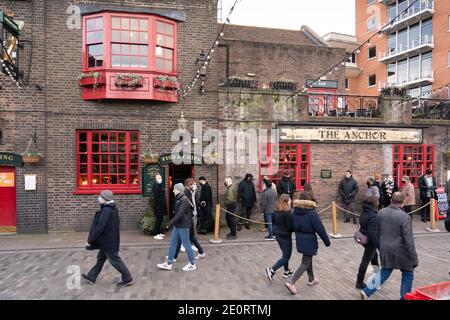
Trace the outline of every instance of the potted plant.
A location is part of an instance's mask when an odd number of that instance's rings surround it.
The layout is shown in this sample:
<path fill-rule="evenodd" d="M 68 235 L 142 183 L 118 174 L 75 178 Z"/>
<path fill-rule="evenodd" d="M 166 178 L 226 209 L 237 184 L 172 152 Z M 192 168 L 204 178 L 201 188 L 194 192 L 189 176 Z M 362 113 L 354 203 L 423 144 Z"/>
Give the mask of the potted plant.
<path fill-rule="evenodd" d="M 159 154 L 156 153 L 146 152 L 143 155 L 143 160 L 145 164 L 154 164 L 159 163 Z"/>
<path fill-rule="evenodd" d="M 177 77 L 171 76 L 159 75 L 155 77 L 154 78 L 154 87 L 157 88 L 167 89 L 174 90 L 179 89 L 180 85 L 178 81 Z"/>
<path fill-rule="evenodd" d="M 141 75 L 129 73 L 130 74 L 116 74 L 115 77 L 115 85 L 116 87 L 125 88 L 133 88 L 142 87 L 143 85 L 143 78 Z"/>
<path fill-rule="evenodd" d="M 274 90 L 283 90 L 296 91 L 297 89 L 297 84 L 294 80 L 286 79 L 281 79 L 281 80 L 270 82 L 270 87 Z"/>
<path fill-rule="evenodd" d="M 258 82 L 258 81 L 252 78 L 243 76 L 232 76 L 227 79 L 225 86 L 230 87 L 249 88 L 257 88 L 259 83 Z"/>
<path fill-rule="evenodd" d="M 78 78 L 78 82 L 80 86 L 92 86 L 95 90 L 100 84 L 104 84 L 106 80 L 104 76 L 102 76 L 100 72 L 90 72 L 88 73 L 81 73 Z"/>
<path fill-rule="evenodd" d="M 24 163 L 29 164 L 33 164 L 37 163 L 41 160 L 42 156 L 42 154 L 38 152 L 28 151 L 22 154 L 22 155 Z"/>

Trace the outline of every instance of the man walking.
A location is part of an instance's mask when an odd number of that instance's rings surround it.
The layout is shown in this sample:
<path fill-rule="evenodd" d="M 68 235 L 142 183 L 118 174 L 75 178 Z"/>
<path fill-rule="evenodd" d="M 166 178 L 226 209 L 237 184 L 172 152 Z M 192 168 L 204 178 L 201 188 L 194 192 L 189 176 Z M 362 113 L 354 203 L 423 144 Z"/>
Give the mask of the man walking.
<path fill-rule="evenodd" d="M 411 219 L 402 207 L 405 200 L 402 192 L 395 192 L 392 196 L 390 206 L 379 211 L 377 219 L 378 221 L 380 236 L 380 244 L 381 270 L 370 278 L 366 288 L 361 291 L 361 299 L 365 300 L 375 293 L 390 276 L 395 268 L 402 272 L 402 276 L 400 294 L 400 299 L 404 299 L 405 294 L 412 291 L 414 276 L 413 270 L 418 266 L 418 260 L 414 242 Z"/>
<path fill-rule="evenodd" d="M 117 284 L 120 287 L 129 286 L 133 284 L 133 279 L 128 269 L 118 254 L 120 245 L 120 232 L 119 230 L 120 222 L 118 209 L 113 199 L 113 193 L 109 190 L 103 190 L 98 197 L 98 202 L 100 205 L 100 210 L 96 212 L 90 230 L 86 248 L 88 250 L 95 250 L 99 249 L 96 265 L 87 274 L 82 274 L 82 278 L 87 282 L 92 285 L 94 284 L 103 267 L 106 260 L 122 275 L 122 281 Z"/>
<path fill-rule="evenodd" d="M 293 195 L 296 191 L 296 187 L 295 183 L 292 179 L 289 172 L 286 171 L 283 176 L 278 185 L 278 192 L 280 195 L 283 194 L 287 194 L 290 196 L 291 200 L 293 199 Z"/>
<path fill-rule="evenodd" d="M 244 180 L 241 181 L 238 187 L 238 194 L 241 200 L 242 211 L 241 216 L 247 219 L 249 219 L 251 215 L 254 206 L 256 202 L 256 192 L 255 187 L 253 183 L 253 175 L 248 173 L 247 173 Z M 250 229 L 249 221 L 245 221 L 245 228 Z M 240 230 L 240 226 L 238 226 L 238 231 Z"/>
<path fill-rule="evenodd" d="M 213 202 L 212 195 L 212 191 L 211 187 L 207 181 L 203 176 L 199 178 L 199 182 L 202 186 L 201 190 L 200 199 L 200 234 L 205 234 L 213 230 L 212 216 L 211 214 Z"/>
<path fill-rule="evenodd" d="M 347 170 L 345 177 L 340 183 L 339 187 L 339 191 L 345 209 L 352 212 L 355 212 L 355 199 L 358 192 L 359 188 L 357 181 L 353 178 L 350 170 Z M 350 222 L 351 214 L 346 212 L 344 217 L 346 218 L 344 222 L 346 223 Z M 357 224 L 356 218 L 353 216 L 353 224 Z"/>
<path fill-rule="evenodd" d="M 264 179 L 263 181 L 265 189 L 263 191 L 261 195 L 261 210 L 264 215 L 266 219 L 267 227 L 269 231 L 269 235 L 265 239 L 270 241 L 275 240 L 274 234 L 273 221 L 275 210 L 277 198 L 277 193 L 272 187 L 272 181 Z"/>
<path fill-rule="evenodd" d="M 226 235 L 227 240 L 232 240 L 236 239 L 237 235 L 236 230 L 236 222 L 235 217 L 231 214 L 235 214 L 236 210 L 237 193 L 233 186 L 233 182 L 231 177 L 226 177 L 224 184 L 227 189 L 224 196 L 224 204 L 227 211 L 226 216 L 226 220 L 227 224 L 230 229 L 230 233 Z"/>
<path fill-rule="evenodd" d="M 426 169 L 426 174 L 420 177 L 419 180 L 420 197 L 423 205 L 429 204 L 431 199 L 433 198 L 437 200 L 436 187 L 436 183 L 435 179 L 432 175 L 432 171 L 430 169 Z M 428 205 L 422 209 L 421 216 L 421 221 L 425 223 L 430 220 L 430 205 Z"/>

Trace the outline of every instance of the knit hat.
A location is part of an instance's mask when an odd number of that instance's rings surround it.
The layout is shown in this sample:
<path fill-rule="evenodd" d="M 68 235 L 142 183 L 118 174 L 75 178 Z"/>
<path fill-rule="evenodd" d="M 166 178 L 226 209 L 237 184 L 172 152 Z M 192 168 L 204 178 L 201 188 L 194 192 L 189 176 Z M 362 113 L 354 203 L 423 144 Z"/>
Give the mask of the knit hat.
<path fill-rule="evenodd" d="M 109 201 L 113 200 L 113 192 L 110 190 L 104 190 L 100 193 L 100 197 L 101 197 L 107 201 Z"/>
<path fill-rule="evenodd" d="M 181 183 L 177 183 L 179 184 L 175 184 L 174 189 L 175 190 L 181 192 L 179 193 L 183 193 L 185 189 L 184 185 Z"/>

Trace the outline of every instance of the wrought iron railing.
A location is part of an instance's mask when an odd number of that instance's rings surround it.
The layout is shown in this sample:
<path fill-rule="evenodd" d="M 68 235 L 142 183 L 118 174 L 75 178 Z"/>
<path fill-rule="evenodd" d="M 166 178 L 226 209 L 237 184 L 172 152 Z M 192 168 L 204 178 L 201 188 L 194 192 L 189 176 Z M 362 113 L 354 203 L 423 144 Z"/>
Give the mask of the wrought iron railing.
<path fill-rule="evenodd" d="M 412 98 L 412 115 L 413 119 L 435 119 L 450 120 L 450 99 L 434 99 Z"/>
<path fill-rule="evenodd" d="M 342 117 L 377 118 L 381 116 L 380 109 L 380 98 L 377 96 L 342 95 L 326 94 L 316 94 L 312 93 L 308 95 L 308 114 L 312 117 Z"/>

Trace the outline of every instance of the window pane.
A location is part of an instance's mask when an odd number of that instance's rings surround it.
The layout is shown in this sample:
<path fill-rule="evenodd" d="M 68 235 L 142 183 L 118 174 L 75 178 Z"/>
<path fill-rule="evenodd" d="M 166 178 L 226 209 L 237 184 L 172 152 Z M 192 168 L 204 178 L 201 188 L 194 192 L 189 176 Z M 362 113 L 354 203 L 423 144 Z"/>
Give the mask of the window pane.
<path fill-rule="evenodd" d="M 102 30 L 103 28 L 103 18 L 97 18 L 95 24 L 95 28 L 98 30 Z"/>
<path fill-rule="evenodd" d="M 164 49 L 164 57 L 165 59 L 169 59 L 172 60 L 173 58 L 173 50 L 168 49 Z"/>
<path fill-rule="evenodd" d="M 112 33 L 112 41 L 115 42 L 120 42 L 120 31 L 116 30 L 113 30 Z"/>
<path fill-rule="evenodd" d="M 147 32 L 140 32 L 140 41 L 138 42 L 143 43 L 148 43 L 148 37 Z"/>
<path fill-rule="evenodd" d="M 108 134 L 106 133 L 102 133 L 101 136 L 101 141 L 104 142 L 108 142 Z"/>
<path fill-rule="evenodd" d="M 132 175 L 131 178 L 131 182 L 129 183 L 134 184 L 138 184 L 139 182 L 138 176 L 136 175 Z"/>
<path fill-rule="evenodd" d="M 121 66 L 125 66 L 123 67 L 129 66 L 129 56 L 122 56 Z"/>
<path fill-rule="evenodd" d="M 93 43 L 94 41 L 94 32 L 88 32 L 87 35 L 87 40 L 86 38 L 87 43 Z"/>
<path fill-rule="evenodd" d="M 121 47 L 122 52 L 121 53 L 125 55 L 128 55 L 129 53 L 129 45 L 125 44 L 122 44 Z"/>
<path fill-rule="evenodd" d="M 169 47 L 173 47 L 174 45 L 173 37 L 167 37 L 166 35 L 166 39 L 165 43 L 166 41 L 166 46 Z"/>
<path fill-rule="evenodd" d="M 124 133 L 119 133 L 118 138 L 119 136 L 119 142 L 125 142 L 126 134 Z"/>
<path fill-rule="evenodd" d="M 130 48 L 130 54 L 133 55 L 138 55 L 139 53 L 139 46 L 137 45 L 131 45 Z"/>
<path fill-rule="evenodd" d="M 81 154 L 80 157 L 80 163 L 87 163 L 87 154 Z"/>
<path fill-rule="evenodd" d="M 110 176 L 110 180 L 111 178 L 110 183 L 113 184 L 118 184 L 117 180 L 118 182 L 118 180 L 116 175 L 112 175 L 114 176 Z"/>
<path fill-rule="evenodd" d="M 138 134 L 136 133 L 132 133 L 130 134 L 131 138 L 132 143 L 133 142 L 137 142 L 138 140 Z"/>
<path fill-rule="evenodd" d="M 116 67 L 120 66 L 120 56 L 116 55 L 113 55 L 112 58 L 112 66 Z"/>
<path fill-rule="evenodd" d="M 164 33 L 165 31 L 165 27 L 163 22 L 158 21 L 157 24 L 157 32 L 160 33 Z"/>
<path fill-rule="evenodd" d="M 126 176 L 119 176 L 119 184 L 125 184 L 127 183 Z"/>
<path fill-rule="evenodd" d="M 406 29 L 398 33 L 398 39 L 397 50 L 400 52 L 406 50 L 407 50 L 408 46 L 408 34 Z"/>
<path fill-rule="evenodd" d="M 110 156 L 110 162 L 113 163 L 117 163 L 117 158 L 118 160 L 117 155 L 113 154 L 111 155 Z"/>
<path fill-rule="evenodd" d="M 115 144 L 110 144 L 110 152 L 117 152 L 117 145 Z"/>
<path fill-rule="evenodd" d="M 164 68 L 164 60 L 162 59 L 156 59 L 156 68 L 159 70 L 163 70 Z"/>
<path fill-rule="evenodd" d="M 158 46 L 157 46 L 155 50 L 155 53 L 157 57 L 162 57 L 163 55 L 163 51 L 162 47 Z"/>
<path fill-rule="evenodd" d="M 99 184 L 100 184 L 100 180 L 99 176 L 93 176 L 92 184 L 96 185 Z"/>
<path fill-rule="evenodd" d="M 164 69 L 165 71 L 169 71 L 169 72 L 173 71 L 173 62 L 168 60 L 165 60 L 165 65 Z"/>
<path fill-rule="evenodd" d="M 100 161 L 100 156 L 97 154 L 93 155 L 92 156 L 92 162 L 95 163 L 99 163 Z"/>
<path fill-rule="evenodd" d="M 125 151 L 126 149 L 124 144 L 119 144 L 118 152 L 121 153 L 125 153 Z"/>
<path fill-rule="evenodd" d="M 115 29 L 119 29 L 121 28 L 120 23 L 120 18 L 116 17 L 113 17 L 112 20 L 112 28 Z"/>
<path fill-rule="evenodd" d="M 121 31 L 121 42 L 129 42 L 129 32 L 127 31 Z"/>
<path fill-rule="evenodd" d="M 96 59 L 96 67 L 101 67 L 103 64 L 103 56 L 97 56 Z"/>
<path fill-rule="evenodd" d="M 101 157 L 101 162 L 104 163 L 108 163 L 108 155 L 106 154 L 102 154 Z"/>
<path fill-rule="evenodd" d="M 95 23 L 94 19 L 87 19 L 86 24 L 86 29 L 87 31 L 91 31 L 95 29 Z"/>
<path fill-rule="evenodd" d="M 80 153 L 84 153 L 87 152 L 87 144 L 86 144 L 82 143 L 84 144 L 79 144 L 79 151 Z"/>
<path fill-rule="evenodd" d="M 95 42 L 103 42 L 103 31 L 96 31 L 95 34 Z"/>
<path fill-rule="evenodd" d="M 140 57 L 140 67 L 147 68 L 148 66 L 148 57 Z"/>
<path fill-rule="evenodd" d="M 139 28 L 139 20 L 137 19 L 131 19 L 130 22 L 130 29 L 133 30 L 138 30 Z"/>
<path fill-rule="evenodd" d="M 119 168 L 119 173 L 126 173 L 126 166 L 124 165 L 120 165 Z"/>
<path fill-rule="evenodd" d="M 163 36 L 159 34 L 157 34 L 156 39 L 156 44 L 159 45 L 164 45 L 163 38 Z"/>
<path fill-rule="evenodd" d="M 144 45 L 140 45 L 142 46 L 139 46 L 139 55 L 143 56 L 147 56 L 148 54 L 148 46 Z"/>
<path fill-rule="evenodd" d="M 148 24 L 147 19 L 141 19 L 139 20 L 140 22 L 140 30 L 147 30 L 148 28 Z"/>
<path fill-rule="evenodd" d="M 139 57 L 137 56 L 130 56 L 130 67 L 139 67 Z"/>
<path fill-rule="evenodd" d="M 174 30 L 173 25 L 169 24 L 166 24 L 165 33 L 172 36 L 174 35 Z"/>
<path fill-rule="evenodd" d="M 131 144 L 130 151 L 131 152 L 137 152 L 138 150 L 138 145 L 136 144 Z"/>
<path fill-rule="evenodd" d="M 112 44 L 112 54 L 120 54 L 120 45 L 118 44 Z"/>
<path fill-rule="evenodd" d="M 120 155 L 119 156 L 119 163 L 125 163 L 126 161 L 126 156 L 122 154 Z"/>
<path fill-rule="evenodd" d="M 121 29 L 124 29 L 129 30 L 130 25 L 129 24 L 130 19 L 128 18 L 122 18 L 121 21 Z"/>
<path fill-rule="evenodd" d="M 118 172 L 118 166 L 116 165 L 111 165 L 110 168 L 110 173 L 113 174 L 117 174 Z"/>
<path fill-rule="evenodd" d="M 139 33 L 137 32 L 130 32 L 130 42 L 137 43 L 139 42 Z"/>
<path fill-rule="evenodd" d="M 130 155 L 130 162 L 133 163 L 138 163 L 139 161 L 139 156 L 137 154 L 134 154 Z"/>

